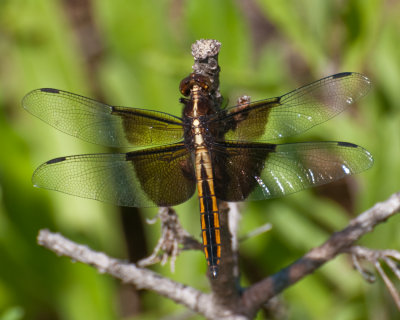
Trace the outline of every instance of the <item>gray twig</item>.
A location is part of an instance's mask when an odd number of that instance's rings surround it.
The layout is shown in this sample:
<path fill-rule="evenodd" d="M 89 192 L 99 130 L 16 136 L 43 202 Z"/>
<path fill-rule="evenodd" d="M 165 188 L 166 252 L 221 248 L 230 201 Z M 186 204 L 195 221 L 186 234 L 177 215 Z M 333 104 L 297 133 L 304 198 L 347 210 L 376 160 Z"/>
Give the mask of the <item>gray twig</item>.
<path fill-rule="evenodd" d="M 393 260 L 398 260 L 400 252 L 393 250 L 382 250 L 381 252 L 352 246 L 362 235 L 372 231 L 375 226 L 385 221 L 396 213 L 400 211 L 400 193 L 395 193 L 387 200 L 376 205 L 351 221 L 348 227 L 336 233 L 322 245 L 313 249 L 296 262 L 273 275 L 253 285 L 245 290 L 242 295 L 238 295 L 228 305 L 226 301 L 222 304 L 217 300 L 213 299 L 214 294 L 206 294 L 192 288 L 173 281 L 146 269 L 139 268 L 135 265 L 111 258 L 103 253 L 94 251 L 85 246 L 77 244 L 58 234 L 45 230 L 40 231 L 38 238 L 38 243 L 60 255 L 67 256 L 74 260 L 93 266 L 101 272 L 108 273 L 126 283 L 133 284 L 139 288 L 152 290 L 163 296 L 167 297 L 210 319 L 251 319 L 262 305 L 291 285 L 303 278 L 340 253 L 355 253 L 360 257 L 374 257 L 372 261 L 381 256 L 398 277 L 399 272 Z M 398 293 L 382 271 L 381 265 L 374 265 L 384 280 L 397 304 L 398 300 Z"/>
<path fill-rule="evenodd" d="M 186 230 L 182 228 L 177 215 L 174 209 L 165 207 L 161 207 L 156 218 L 152 220 L 148 220 L 148 223 L 153 224 L 159 219 L 161 221 L 162 227 L 161 225 L 162 234 L 152 254 L 148 257 L 141 260 L 137 263 L 139 267 L 145 267 L 160 262 L 164 266 L 169 258 L 170 260 L 171 271 L 174 272 L 175 261 L 181 250 L 180 251 L 179 245 L 183 245 L 183 249 L 195 249 L 202 250 L 202 245 L 191 236 Z"/>
<path fill-rule="evenodd" d="M 350 222 L 346 228 L 333 234 L 324 244 L 311 250 L 304 256 L 292 264 L 273 275 L 253 285 L 246 290 L 243 295 L 243 299 L 247 300 L 253 306 L 260 306 L 271 298 L 309 274 L 313 272 L 325 263 L 329 261 L 339 254 L 345 252 L 359 239 L 365 234 L 372 231 L 375 226 L 387 220 L 387 219 L 400 211 L 400 192 L 394 194 L 387 200 L 376 204 L 375 206 L 361 214 Z"/>
<path fill-rule="evenodd" d="M 345 251 L 352 255 L 353 263 L 355 267 L 363 276 L 368 282 L 374 282 L 376 279 L 374 275 L 369 271 L 360 266 L 359 260 L 364 260 L 372 264 L 375 268 L 383 280 L 391 295 L 397 307 L 400 312 L 400 295 L 394 284 L 391 280 L 387 275 L 381 265 L 380 260 L 384 261 L 389 268 L 391 270 L 398 280 L 400 280 L 400 267 L 398 264 L 400 261 L 400 252 L 395 250 L 375 250 L 363 247 L 358 246 L 354 246 Z"/>

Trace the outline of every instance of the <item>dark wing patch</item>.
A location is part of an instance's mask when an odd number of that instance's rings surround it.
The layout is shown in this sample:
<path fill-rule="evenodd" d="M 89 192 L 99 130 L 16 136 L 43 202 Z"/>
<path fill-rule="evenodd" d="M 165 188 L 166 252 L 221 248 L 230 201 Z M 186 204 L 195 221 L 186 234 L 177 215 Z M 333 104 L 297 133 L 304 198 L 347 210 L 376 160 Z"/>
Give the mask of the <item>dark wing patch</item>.
<path fill-rule="evenodd" d="M 258 185 L 254 176 L 260 176 L 270 153 L 274 152 L 277 145 L 273 144 L 247 144 L 231 142 L 214 144 L 211 150 L 211 155 L 213 163 L 215 192 L 218 199 L 229 201 L 245 201 L 248 197 Z"/>

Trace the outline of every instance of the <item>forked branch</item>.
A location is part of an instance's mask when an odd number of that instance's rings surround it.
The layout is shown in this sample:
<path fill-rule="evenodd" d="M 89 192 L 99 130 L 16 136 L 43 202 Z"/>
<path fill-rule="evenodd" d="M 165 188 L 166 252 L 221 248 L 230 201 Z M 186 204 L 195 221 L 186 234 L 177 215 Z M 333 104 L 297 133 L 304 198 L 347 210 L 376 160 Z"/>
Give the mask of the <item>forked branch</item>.
<path fill-rule="evenodd" d="M 400 281 L 400 252 L 395 250 L 372 250 L 368 248 L 357 246 L 353 246 L 347 251 L 352 255 L 353 261 L 353 265 L 368 282 L 375 282 L 376 278 L 373 273 L 367 270 L 362 266 L 360 262 L 363 261 L 369 262 L 376 270 L 384 281 L 384 282 L 390 293 L 399 311 L 400 311 L 400 295 L 394 284 L 389 277 L 385 272 L 382 266 L 380 261 L 382 260 L 387 266 L 397 279 Z"/>
<path fill-rule="evenodd" d="M 400 259 L 400 252 L 393 250 L 377 251 L 353 246 L 355 242 L 365 234 L 371 232 L 375 226 L 383 222 L 400 211 L 400 192 L 394 194 L 387 200 L 377 204 L 351 221 L 346 228 L 333 234 L 323 245 L 313 249 L 294 263 L 275 274 L 253 285 L 245 290 L 242 295 L 223 305 L 218 304 L 218 300 L 212 299 L 214 293 L 206 294 L 192 288 L 166 278 L 152 271 L 109 257 L 103 253 L 93 251 L 86 246 L 79 245 L 58 234 L 45 230 L 40 231 L 38 238 L 39 244 L 53 251 L 59 255 L 65 255 L 76 261 L 91 265 L 103 273 L 108 273 L 126 283 L 132 284 L 140 288 L 151 290 L 211 319 L 251 319 L 262 305 L 281 292 L 317 269 L 322 265 L 342 253 L 350 253 L 358 259 L 365 259 L 372 262 L 388 287 L 397 305 L 398 303 L 398 291 L 383 272 L 378 260 L 383 260 L 398 278 L 400 272 L 395 262 Z M 219 288 L 231 290 L 234 288 Z"/>
<path fill-rule="evenodd" d="M 260 306 L 274 296 L 301 279 L 305 276 L 313 272 L 325 263 L 331 260 L 339 254 L 348 252 L 355 242 L 360 239 L 363 235 L 372 231 L 375 226 L 385 221 L 390 217 L 400 211 L 400 192 L 392 195 L 388 200 L 378 203 L 373 207 L 353 219 L 346 228 L 333 234 L 324 244 L 311 250 L 304 256 L 291 265 L 283 269 L 277 273 L 255 284 L 246 290 L 243 297 L 247 302 L 254 306 L 256 305 Z M 400 254 L 398 251 L 390 251 L 393 253 Z"/>

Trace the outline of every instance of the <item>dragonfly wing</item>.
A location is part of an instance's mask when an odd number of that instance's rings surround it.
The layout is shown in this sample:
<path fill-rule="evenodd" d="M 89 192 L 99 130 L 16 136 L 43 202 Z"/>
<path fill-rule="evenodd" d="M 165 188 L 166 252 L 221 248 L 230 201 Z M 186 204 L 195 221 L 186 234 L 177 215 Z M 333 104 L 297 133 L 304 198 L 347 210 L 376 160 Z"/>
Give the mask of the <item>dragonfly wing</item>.
<path fill-rule="evenodd" d="M 333 117 L 358 100 L 369 91 L 371 84 L 368 78 L 360 74 L 347 72 L 334 75 L 324 78 L 279 97 L 254 102 L 233 107 L 218 113 L 210 123 L 211 128 L 215 128 L 225 140 L 246 141 L 267 141 L 295 135 L 305 131 Z"/>
<path fill-rule="evenodd" d="M 32 91 L 23 98 L 22 104 L 25 109 L 45 122 L 61 131 L 89 142 L 112 147 L 139 147 L 174 143 L 183 139 L 183 132 L 181 119 L 165 113 L 132 108 L 110 106 L 88 98 L 61 90 L 44 88 Z"/>
<path fill-rule="evenodd" d="M 213 163 L 215 174 L 215 182 L 216 194 L 218 198 L 227 201 L 260 200 L 278 197 L 297 192 L 310 187 L 321 185 L 340 179 L 346 176 L 358 173 L 371 167 L 373 163 L 372 155 L 361 147 L 350 143 L 340 142 L 303 142 L 303 143 L 281 144 L 283 145 L 260 143 L 249 144 L 233 143 L 226 143 L 213 147 Z"/>
<path fill-rule="evenodd" d="M 35 186 L 58 191 L 77 196 L 116 204 L 121 206 L 140 207 L 167 206 L 176 205 L 185 201 L 191 197 L 195 190 L 195 176 L 190 154 L 182 144 L 177 144 L 171 146 L 117 154 L 95 154 L 61 157 L 48 161 L 40 166 L 34 173 L 32 180 Z"/>

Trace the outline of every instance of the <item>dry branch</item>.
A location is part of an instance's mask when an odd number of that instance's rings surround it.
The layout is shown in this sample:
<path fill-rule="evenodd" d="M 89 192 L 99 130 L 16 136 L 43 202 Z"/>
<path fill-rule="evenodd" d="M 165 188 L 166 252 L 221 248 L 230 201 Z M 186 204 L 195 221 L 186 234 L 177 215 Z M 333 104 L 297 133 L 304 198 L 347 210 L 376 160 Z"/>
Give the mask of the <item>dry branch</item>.
<path fill-rule="evenodd" d="M 103 253 L 93 251 L 86 246 L 77 244 L 58 234 L 45 230 L 40 231 L 38 238 L 38 243 L 60 255 L 67 256 L 74 260 L 93 266 L 101 272 L 110 274 L 126 283 L 133 284 L 140 288 L 151 290 L 211 319 L 251 319 L 263 304 L 293 284 L 314 271 L 340 253 L 358 254 L 358 259 L 369 255 L 374 257 L 373 261 L 379 258 L 390 257 L 397 260 L 400 254 L 397 250 L 385 250 L 380 252 L 352 247 L 355 241 L 365 234 L 371 232 L 375 226 L 385 221 L 396 213 L 400 211 L 400 193 L 395 193 L 387 200 L 377 204 L 351 221 L 346 228 L 333 234 L 323 245 L 313 249 L 296 262 L 273 275 L 253 285 L 245 290 L 241 296 L 237 292 L 236 297 L 229 303 L 213 299 L 214 293 L 206 294 L 192 288 L 166 278 L 152 271 L 109 257 Z M 387 285 L 395 300 L 398 293 L 393 286 Z M 386 276 L 381 274 L 385 282 L 388 280 Z M 393 271 L 398 274 L 399 270 L 394 267 Z M 233 288 L 221 288 L 231 290 Z"/>
<path fill-rule="evenodd" d="M 277 273 L 255 284 L 246 290 L 243 297 L 250 304 L 254 306 L 256 305 L 260 306 L 268 300 L 288 287 L 298 281 L 306 275 L 311 273 L 328 261 L 331 260 L 339 254 L 348 251 L 353 244 L 365 234 L 372 231 L 375 226 L 385 221 L 390 217 L 400 211 L 400 192 L 392 195 L 388 200 L 378 203 L 373 207 L 353 219 L 346 228 L 333 234 L 324 244 L 311 250 L 304 256 L 291 265 L 283 269 Z"/>

